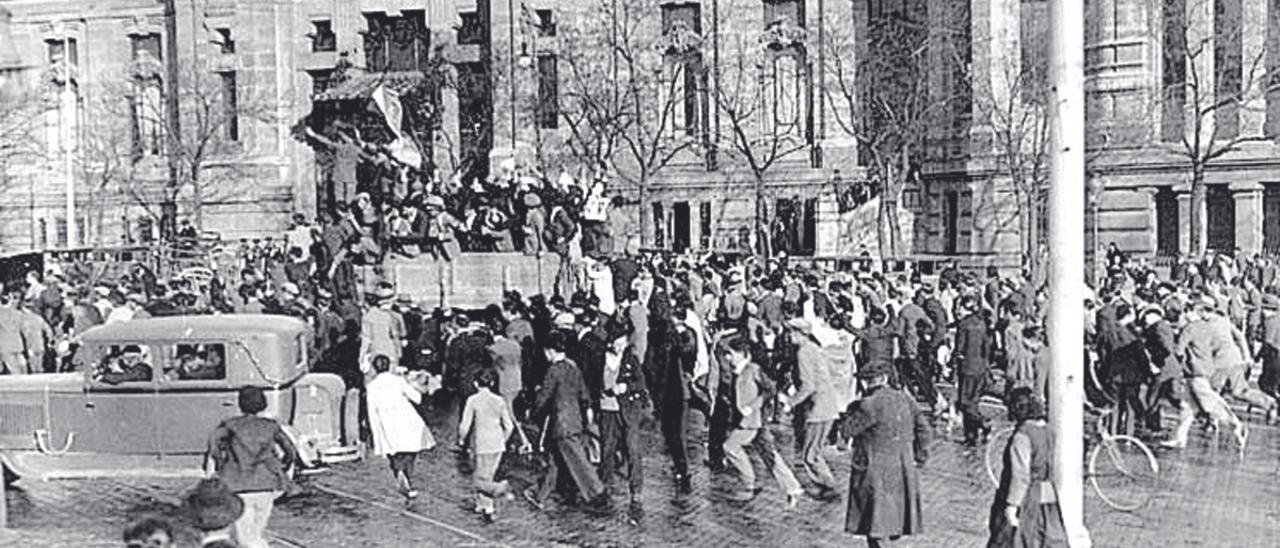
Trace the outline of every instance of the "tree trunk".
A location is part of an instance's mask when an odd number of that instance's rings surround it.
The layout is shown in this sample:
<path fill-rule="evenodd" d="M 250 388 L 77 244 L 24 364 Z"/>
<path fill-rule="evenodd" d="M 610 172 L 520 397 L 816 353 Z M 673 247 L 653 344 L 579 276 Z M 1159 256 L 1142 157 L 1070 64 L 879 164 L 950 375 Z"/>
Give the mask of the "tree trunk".
<path fill-rule="evenodd" d="M 765 222 L 764 185 L 763 176 L 757 175 L 755 178 L 755 218 L 754 222 L 757 241 L 756 252 L 763 254 L 766 261 L 772 259 L 771 230 L 769 230 L 770 224 Z"/>
<path fill-rule="evenodd" d="M 194 226 L 198 234 L 203 232 L 204 228 L 203 221 L 203 202 L 202 183 L 198 180 L 194 172 L 191 178 L 192 194 L 192 200 L 191 209 L 194 219 Z"/>
<path fill-rule="evenodd" d="M 651 209 L 648 204 L 648 184 L 647 177 L 642 174 L 638 189 L 638 220 L 637 224 L 639 232 L 639 240 L 642 248 L 646 247 L 649 233 L 647 220 L 648 220 Z"/>
<path fill-rule="evenodd" d="M 892 192 L 886 191 L 881 193 L 877 217 L 877 236 L 880 249 L 880 256 L 882 260 L 896 259 L 899 255 L 901 240 L 901 230 L 899 224 L 897 197 L 891 197 Z"/>
<path fill-rule="evenodd" d="M 1206 251 L 1207 241 L 1206 219 L 1207 215 L 1206 207 L 1207 195 L 1204 179 L 1204 166 L 1198 163 L 1193 163 L 1192 170 L 1190 209 L 1190 232 L 1189 245 L 1190 253 L 1195 257 L 1202 257 Z"/>

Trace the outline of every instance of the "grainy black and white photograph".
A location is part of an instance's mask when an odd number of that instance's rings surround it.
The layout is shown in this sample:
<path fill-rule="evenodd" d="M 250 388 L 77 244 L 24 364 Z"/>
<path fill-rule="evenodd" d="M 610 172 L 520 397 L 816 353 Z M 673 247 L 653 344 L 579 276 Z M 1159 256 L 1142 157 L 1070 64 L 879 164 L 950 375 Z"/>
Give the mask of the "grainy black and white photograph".
<path fill-rule="evenodd" d="M 0 0 L 0 547 L 137 548 L 661 548 L 1276 548 L 1280 519 L 1280 0 Z"/>

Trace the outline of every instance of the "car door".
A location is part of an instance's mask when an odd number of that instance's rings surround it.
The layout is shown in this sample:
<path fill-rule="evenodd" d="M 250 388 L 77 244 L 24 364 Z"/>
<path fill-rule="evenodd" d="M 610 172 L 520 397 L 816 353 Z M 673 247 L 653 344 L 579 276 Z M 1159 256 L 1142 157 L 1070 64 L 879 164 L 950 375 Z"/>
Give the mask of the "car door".
<path fill-rule="evenodd" d="M 187 340 L 179 343 L 165 345 L 160 350 L 165 358 L 165 374 L 161 377 L 157 400 L 158 415 L 156 420 L 159 450 L 164 454 L 203 454 L 207 448 L 207 441 L 214 428 L 225 419 L 239 414 L 237 388 L 227 379 L 227 362 L 237 359 L 236 352 L 243 352 L 238 345 L 212 341 Z"/>
<path fill-rule="evenodd" d="M 152 454 L 158 449 L 155 425 L 157 391 L 159 387 L 155 366 L 156 349 L 153 345 L 120 343 L 102 347 L 96 372 L 91 379 L 83 404 L 87 421 L 83 429 L 76 429 L 76 445 L 77 450 L 125 454 Z M 128 380 L 111 379 L 103 373 L 113 372 L 123 363 L 130 359 L 125 356 L 137 349 L 141 355 L 140 361 L 130 364 L 142 373 Z"/>

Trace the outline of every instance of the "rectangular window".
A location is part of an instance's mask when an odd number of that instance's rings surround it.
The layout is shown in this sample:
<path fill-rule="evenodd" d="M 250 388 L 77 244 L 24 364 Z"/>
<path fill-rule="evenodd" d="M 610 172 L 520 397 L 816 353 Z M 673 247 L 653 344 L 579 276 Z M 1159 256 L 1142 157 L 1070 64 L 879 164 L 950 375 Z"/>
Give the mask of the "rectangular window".
<path fill-rule="evenodd" d="M 318 95 L 329 89 L 332 83 L 332 79 L 333 69 L 326 70 L 313 70 L 308 72 L 312 80 L 312 96 Z"/>
<path fill-rule="evenodd" d="M 182 384 L 188 382 L 211 381 L 222 381 L 226 379 L 226 349 L 223 344 L 210 343 L 208 344 L 180 344 L 162 347 L 167 361 L 164 365 L 164 381 Z"/>
<path fill-rule="evenodd" d="M 712 214 L 710 202 L 703 202 L 699 204 L 699 247 L 702 249 L 710 249 L 713 241 L 712 234 Z"/>
<path fill-rule="evenodd" d="M 539 55 L 537 64 L 538 78 L 537 122 L 540 129 L 554 129 L 558 128 L 559 109 L 557 56 L 548 54 Z"/>
<path fill-rule="evenodd" d="M 313 31 L 310 35 L 311 41 L 311 50 L 314 52 L 331 52 L 336 51 L 336 35 L 333 30 L 331 21 L 327 20 L 317 20 L 312 21 Z"/>
<path fill-rule="evenodd" d="M 555 37 L 557 32 L 556 25 L 554 18 L 554 12 L 550 9 L 536 9 L 535 13 L 538 37 Z"/>
<path fill-rule="evenodd" d="M 1233 253 L 1236 245 L 1235 236 L 1236 223 L 1235 204 L 1228 184 L 1216 184 L 1206 186 L 1207 247 L 1212 250 L 1227 253 Z"/>
<path fill-rule="evenodd" d="M 668 3 L 662 5 L 662 28 L 664 34 L 670 33 L 679 27 L 699 35 L 702 35 L 701 12 L 700 4 L 693 2 L 685 3 Z"/>
<path fill-rule="evenodd" d="M 805 27 L 805 13 L 803 0 L 763 0 L 764 25 L 766 28 L 776 25 L 786 25 L 792 27 Z"/>
<path fill-rule="evenodd" d="M 224 120 L 224 135 L 226 139 L 233 142 L 239 140 L 238 115 L 238 97 L 236 71 L 220 72 L 219 74 L 221 85 L 221 96 Z"/>
<path fill-rule="evenodd" d="M 132 59 L 136 61 L 147 55 L 157 61 L 163 60 L 160 34 L 156 33 L 144 34 L 131 36 L 131 43 Z"/>
<path fill-rule="evenodd" d="M 366 14 L 367 29 L 364 33 L 364 43 L 368 70 L 372 72 L 403 71 L 421 71 L 427 62 L 428 42 L 428 32 L 425 25 L 425 14 L 421 11 L 403 11 L 401 16 L 390 17 L 381 13 Z"/>
<path fill-rule="evenodd" d="M 218 28 L 214 30 L 219 36 L 220 53 L 225 54 L 234 54 L 236 50 L 236 45 L 235 41 L 232 37 L 232 32 L 230 28 Z"/>
<path fill-rule="evenodd" d="M 1230 139 L 1239 135 L 1239 120 L 1240 104 L 1244 98 L 1242 92 L 1243 69 L 1241 0 L 1215 0 L 1214 42 L 1215 98 L 1219 105 L 1214 112 L 1216 133 L 1218 138 Z"/>
<path fill-rule="evenodd" d="M 48 61 L 51 64 L 64 60 L 72 66 L 78 66 L 78 52 L 77 41 L 74 37 L 64 39 L 55 39 L 47 41 L 48 51 Z"/>
<path fill-rule="evenodd" d="M 459 14 L 461 23 L 456 32 L 457 43 L 460 45 L 477 45 L 484 43 L 484 28 L 481 22 L 480 14 L 477 12 L 464 12 Z"/>
<path fill-rule="evenodd" d="M 780 55 L 774 59 L 771 72 L 766 76 L 772 85 L 767 91 L 773 111 L 772 116 L 773 129 L 776 134 L 788 134 L 797 130 L 803 117 L 804 95 L 804 68 L 803 53 L 797 52 L 793 55 Z"/>

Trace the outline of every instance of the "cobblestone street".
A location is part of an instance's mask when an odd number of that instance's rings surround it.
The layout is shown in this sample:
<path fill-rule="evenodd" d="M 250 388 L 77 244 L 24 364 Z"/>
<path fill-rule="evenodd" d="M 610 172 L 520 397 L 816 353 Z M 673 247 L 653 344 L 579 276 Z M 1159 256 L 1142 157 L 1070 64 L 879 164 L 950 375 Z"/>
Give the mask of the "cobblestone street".
<path fill-rule="evenodd" d="M 646 458 L 645 521 L 633 527 L 620 515 L 599 520 L 574 509 L 549 508 L 539 513 L 521 500 L 502 503 L 498 522 L 487 526 L 469 511 L 470 491 L 452 447 L 452 429 L 434 424 L 440 445 L 422 459 L 416 476 L 423 495 L 408 507 L 395 492 L 384 462 L 378 459 L 340 467 L 310 480 L 306 493 L 281 504 L 272 518 L 271 529 L 276 545 L 323 547 L 366 546 L 579 546 L 602 547 L 661 546 L 860 546 L 862 540 L 843 534 L 844 503 L 804 499 L 795 511 L 787 512 L 776 486 L 765 482 L 766 491 L 746 506 L 722 500 L 719 494 L 735 480 L 727 475 L 697 475 L 694 494 L 685 505 L 675 504 L 667 460 L 656 434 L 646 439 L 653 450 Z M 1146 507 L 1132 514 L 1112 511 L 1087 489 L 1087 519 L 1096 547 L 1274 547 L 1275 524 L 1280 522 L 1280 482 L 1278 478 L 1280 430 L 1255 424 L 1251 446 L 1242 464 L 1228 441 L 1216 447 L 1208 436 L 1197 438 L 1182 452 L 1160 452 L 1162 488 Z M 117 546 L 121 528 L 130 520 L 149 512 L 170 513 L 185 484 L 172 482 L 87 481 L 56 483 L 21 483 L 9 493 L 11 533 L 2 537 L 9 546 Z M 952 439 L 939 439 L 923 475 L 927 531 L 894 545 L 905 547 L 978 547 L 985 543 L 987 509 L 993 489 L 984 475 L 981 452 L 965 451 Z M 527 484 L 532 474 L 527 467 L 517 464 L 509 474 L 517 488 Z M 848 456 L 832 454 L 838 477 L 848 480 Z M 784 453 L 790 453 L 789 435 L 778 427 Z"/>

